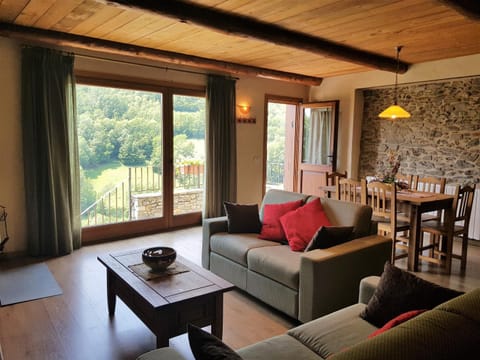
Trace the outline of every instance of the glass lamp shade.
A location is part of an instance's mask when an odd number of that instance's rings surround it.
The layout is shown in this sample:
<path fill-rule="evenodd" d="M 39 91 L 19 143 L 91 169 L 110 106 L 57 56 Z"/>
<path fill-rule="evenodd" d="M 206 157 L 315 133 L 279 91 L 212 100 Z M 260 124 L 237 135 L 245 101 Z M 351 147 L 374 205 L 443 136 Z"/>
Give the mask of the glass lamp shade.
<path fill-rule="evenodd" d="M 391 105 L 386 109 L 382 112 L 379 115 L 380 118 L 388 118 L 392 119 L 401 118 L 410 118 L 410 113 L 405 110 L 401 107 L 397 105 Z"/>

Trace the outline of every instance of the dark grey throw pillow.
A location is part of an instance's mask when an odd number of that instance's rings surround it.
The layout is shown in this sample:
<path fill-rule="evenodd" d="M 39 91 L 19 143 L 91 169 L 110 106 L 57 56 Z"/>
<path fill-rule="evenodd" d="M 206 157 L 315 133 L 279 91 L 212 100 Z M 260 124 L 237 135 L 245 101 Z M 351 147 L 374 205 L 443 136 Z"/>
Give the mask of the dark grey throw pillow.
<path fill-rule="evenodd" d="M 464 293 L 452 289 L 446 288 L 422 279 L 387 262 L 386 263 L 377 287 L 373 295 L 360 317 L 378 327 L 384 326 L 387 322 L 401 314 L 411 310 L 422 309 L 430 309 Z"/>
<path fill-rule="evenodd" d="M 305 251 L 310 251 L 316 249 L 325 249 L 337 245 L 350 241 L 353 237 L 354 226 L 322 226 L 315 234 L 305 249 Z"/>
<path fill-rule="evenodd" d="M 213 335 L 192 324 L 188 324 L 187 328 L 190 347 L 193 354 L 196 360 L 242 360 L 242 358 L 233 350 L 219 339 Z"/>
<path fill-rule="evenodd" d="M 257 204 L 248 205 L 234 203 L 225 201 L 224 206 L 228 221 L 228 233 L 260 233 L 261 229 L 261 223 L 259 217 L 259 210 Z"/>

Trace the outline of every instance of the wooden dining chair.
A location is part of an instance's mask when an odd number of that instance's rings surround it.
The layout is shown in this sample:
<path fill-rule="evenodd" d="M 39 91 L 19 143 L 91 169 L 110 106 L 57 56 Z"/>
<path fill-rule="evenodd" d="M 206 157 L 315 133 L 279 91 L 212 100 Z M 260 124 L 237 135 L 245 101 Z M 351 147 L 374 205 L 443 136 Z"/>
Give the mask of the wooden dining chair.
<path fill-rule="evenodd" d="M 414 183 L 414 176 L 411 174 L 405 174 L 397 173 L 395 177 L 396 177 L 397 181 L 406 184 L 406 187 L 400 186 L 399 187 L 400 189 L 405 190 L 415 190 L 414 186 L 416 186 L 416 183 Z M 408 205 L 403 204 L 399 203 L 397 207 L 398 216 L 397 218 L 402 220 L 405 221 L 409 221 L 410 217 L 410 209 Z M 404 236 L 407 237 L 407 233 L 405 233 Z"/>
<path fill-rule="evenodd" d="M 397 194 L 396 185 L 379 182 L 371 182 L 367 184 L 368 203 L 372 208 L 373 212 L 372 216 L 372 220 L 377 222 L 378 230 L 378 234 L 391 237 L 392 241 L 392 251 L 391 262 L 394 263 L 396 259 L 402 258 L 408 256 L 408 246 L 400 239 L 398 234 L 410 230 L 410 223 L 406 221 L 397 219 Z M 407 252 L 399 255 L 396 254 L 396 249 L 399 248 L 407 251 Z"/>
<path fill-rule="evenodd" d="M 356 180 L 349 178 L 339 178 L 336 185 L 336 199 L 339 200 L 358 203 L 365 204 L 367 203 L 367 186 L 366 179 Z"/>
<path fill-rule="evenodd" d="M 345 173 L 337 172 L 326 172 L 324 176 L 324 182 L 326 186 L 336 186 L 337 180 L 338 179 L 343 178 L 347 178 L 347 171 L 343 172 Z M 330 191 L 326 191 L 326 195 L 329 199 L 332 195 Z"/>
<path fill-rule="evenodd" d="M 425 177 L 413 176 L 413 184 L 414 190 L 425 192 L 435 193 L 439 193 L 444 194 L 446 185 L 446 178 L 442 177 L 443 178 L 431 177 Z M 437 211 L 439 212 L 434 212 L 422 214 L 422 221 L 439 220 L 443 212 Z"/>
<path fill-rule="evenodd" d="M 345 173 L 337 172 L 326 172 L 325 175 L 325 184 L 328 186 L 335 186 L 337 181 L 337 178 L 347 178 L 347 171 L 343 172 Z"/>
<path fill-rule="evenodd" d="M 422 240 L 425 233 L 430 234 L 431 242 L 428 246 L 423 246 L 423 241 L 420 249 L 419 258 L 432 262 L 441 264 L 445 266 L 447 274 L 450 274 L 452 258 L 461 259 L 460 269 L 465 272 L 466 267 L 468 244 L 468 234 L 471 214 L 476 187 L 476 183 L 472 186 L 467 185 L 462 187 L 457 185 L 455 190 L 453 206 L 454 217 L 453 222 L 449 222 L 448 219 L 440 219 L 425 221 L 421 223 Z M 460 237 L 462 241 L 460 254 L 453 253 L 453 241 L 455 237 Z M 431 251 L 430 256 L 425 256 L 420 252 L 430 247 Z M 452 237 L 448 237 L 449 230 L 452 230 Z"/>
<path fill-rule="evenodd" d="M 397 173 L 395 176 L 396 179 L 406 184 L 408 190 L 414 190 L 414 185 L 413 181 L 414 177 L 412 174 L 403 174 Z"/>
<path fill-rule="evenodd" d="M 413 189 L 419 191 L 445 194 L 446 178 L 442 176 L 441 178 L 428 176 L 426 177 L 414 176 L 412 179 L 412 183 Z"/>

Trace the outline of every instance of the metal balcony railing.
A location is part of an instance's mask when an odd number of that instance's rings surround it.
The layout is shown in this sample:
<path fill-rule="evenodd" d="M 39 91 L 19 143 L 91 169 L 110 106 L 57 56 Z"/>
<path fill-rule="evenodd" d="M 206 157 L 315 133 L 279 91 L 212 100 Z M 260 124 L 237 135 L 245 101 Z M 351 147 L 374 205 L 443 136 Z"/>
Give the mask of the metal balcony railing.
<path fill-rule="evenodd" d="M 132 220 L 132 195 L 150 193 L 162 193 L 163 189 L 163 175 L 159 167 L 147 166 L 145 167 L 130 167 L 128 173 L 128 177 L 123 179 L 112 188 L 100 196 L 96 201 L 81 212 L 82 226 L 84 227 L 116 223 Z M 204 164 L 196 164 L 194 165 L 180 165 L 175 167 L 175 175 L 174 182 L 175 190 L 182 189 L 203 189 L 204 181 Z"/>
<path fill-rule="evenodd" d="M 277 162 L 267 161 L 267 167 L 266 165 L 267 172 L 266 177 L 267 185 L 282 185 L 284 181 L 284 163 L 282 162 Z"/>

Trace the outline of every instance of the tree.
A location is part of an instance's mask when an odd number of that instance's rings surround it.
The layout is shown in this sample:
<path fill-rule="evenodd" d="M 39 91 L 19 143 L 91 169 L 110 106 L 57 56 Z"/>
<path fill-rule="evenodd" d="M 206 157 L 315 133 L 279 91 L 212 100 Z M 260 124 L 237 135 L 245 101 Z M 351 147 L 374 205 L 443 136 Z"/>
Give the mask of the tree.
<path fill-rule="evenodd" d="M 185 134 L 188 138 L 201 139 L 205 138 L 205 112 L 203 108 L 201 111 L 195 112 L 184 112 L 174 111 L 174 135 Z"/>
<path fill-rule="evenodd" d="M 117 154 L 116 148 L 118 148 L 118 144 L 116 144 L 117 138 L 115 137 L 117 125 L 118 125 L 116 121 L 108 118 L 96 117 L 96 114 L 81 114 L 79 117 L 78 136 L 79 140 L 80 158 L 81 165 L 85 168 L 91 168 L 100 164 L 108 162 L 112 160 L 114 154 Z"/>
<path fill-rule="evenodd" d="M 123 141 L 120 147 L 118 158 L 122 163 L 123 165 L 128 166 L 141 166 L 145 165 L 146 160 L 146 156 L 143 147 L 139 145 L 139 143 L 135 141 L 134 137 L 127 137 Z"/>
<path fill-rule="evenodd" d="M 111 89 L 108 89 L 105 94 L 106 95 L 108 94 L 110 96 L 100 96 L 98 99 L 98 108 L 102 109 L 105 117 L 111 119 L 121 119 L 128 110 L 129 108 L 128 103 L 126 103 L 121 93 L 114 92 L 116 93 L 109 94 Z"/>
<path fill-rule="evenodd" d="M 80 166 L 87 169 L 92 167 L 96 165 L 92 152 L 87 142 L 84 137 L 79 135 L 78 137 L 79 157 Z"/>
<path fill-rule="evenodd" d="M 96 201 L 96 194 L 93 186 L 85 175 L 84 171 L 82 167 L 80 167 L 80 205 L 81 213 Z"/>
<path fill-rule="evenodd" d="M 205 98 L 201 97 L 190 96 L 180 95 L 174 95 L 174 110 L 180 112 L 187 112 L 194 113 L 199 112 L 205 108 Z"/>
<path fill-rule="evenodd" d="M 162 149 L 163 149 L 162 139 L 160 135 L 154 137 L 152 141 L 153 146 L 152 157 L 151 155 L 150 165 L 161 168 L 163 163 L 162 155 L 163 153 Z"/>
<path fill-rule="evenodd" d="M 174 136 L 174 155 L 177 164 L 187 159 L 190 159 L 194 157 L 195 147 L 193 143 L 187 139 L 187 137 L 185 134 L 182 134 Z"/>
<path fill-rule="evenodd" d="M 151 120 L 150 121 L 139 118 L 134 119 L 126 122 L 121 136 L 120 137 L 120 145 L 118 158 L 125 166 L 142 166 L 151 159 L 153 151 L 153 136 L 159 132 L 159 126 L 155 121 Z"/>

